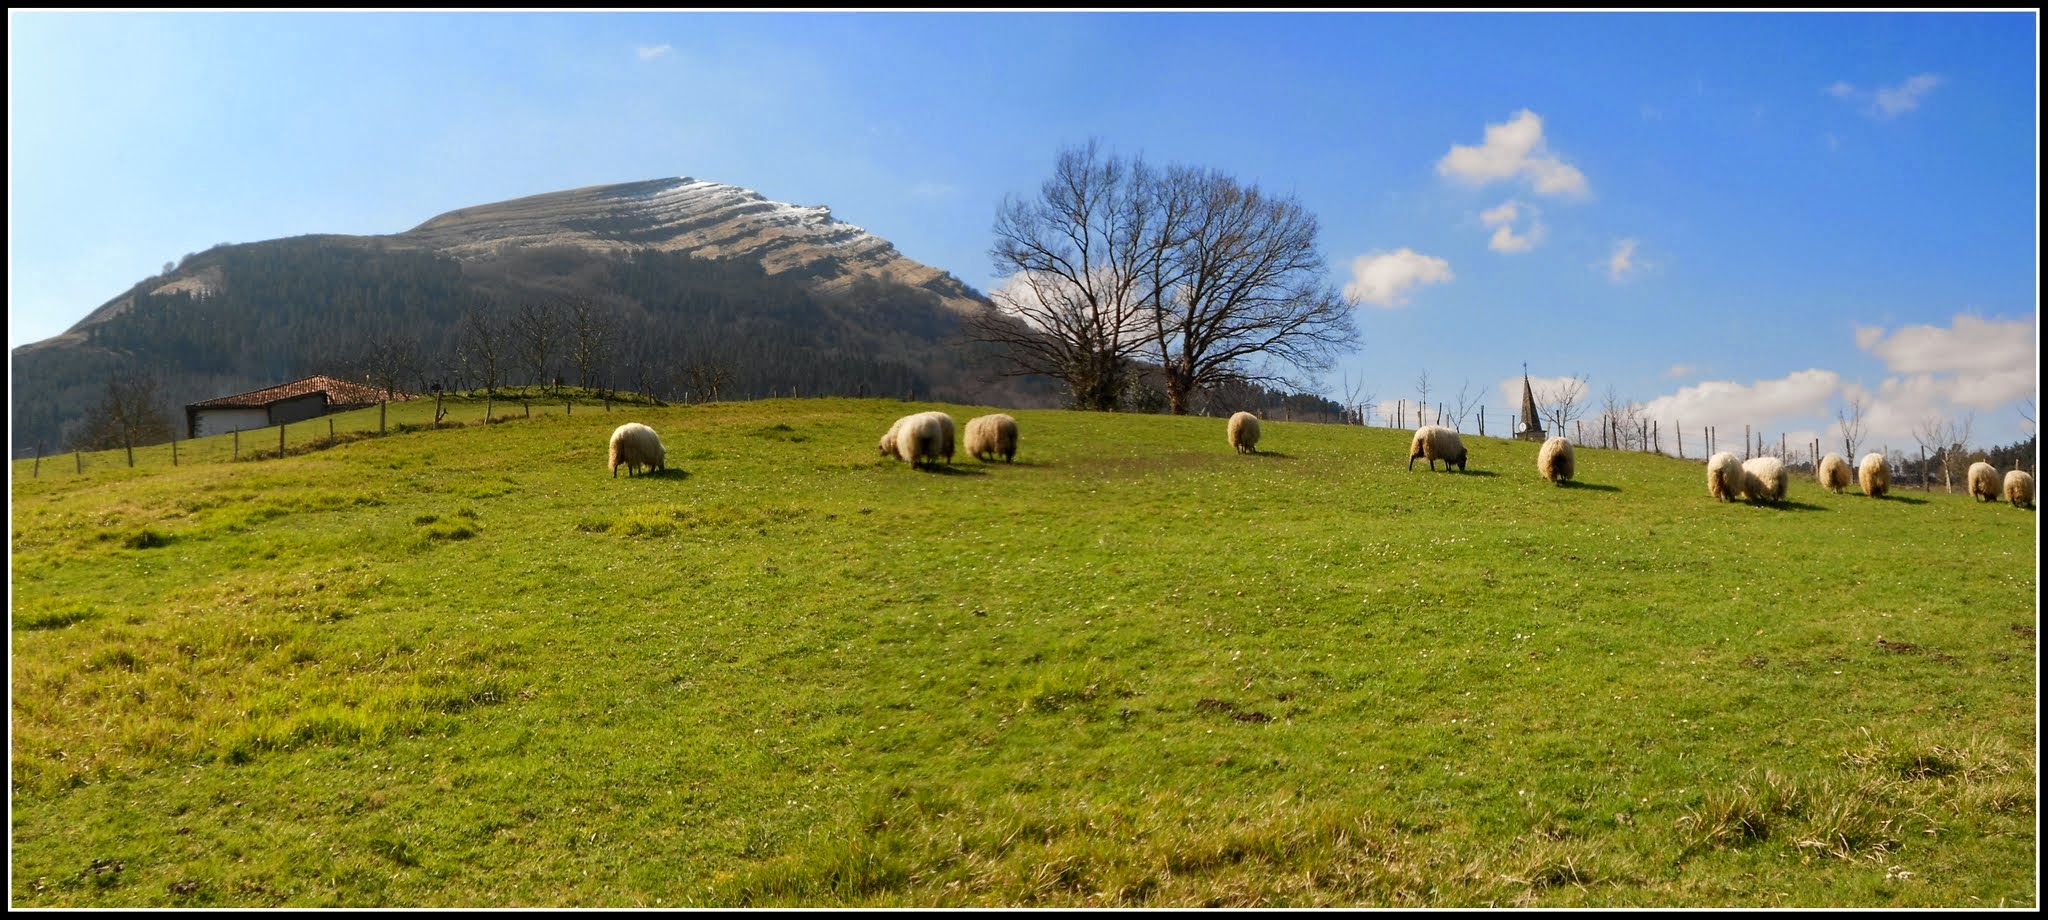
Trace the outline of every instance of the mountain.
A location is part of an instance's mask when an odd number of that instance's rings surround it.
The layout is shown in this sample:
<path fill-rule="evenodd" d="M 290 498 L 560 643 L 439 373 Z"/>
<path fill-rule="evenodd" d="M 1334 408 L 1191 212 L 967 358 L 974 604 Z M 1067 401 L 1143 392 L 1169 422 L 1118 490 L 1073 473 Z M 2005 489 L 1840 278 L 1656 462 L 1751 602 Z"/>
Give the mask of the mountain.
<path fill-rule="evenodd" d="M 945 271 L 915 262 L 879 236 L 833 217 L 828 207 L 785 204 L 736 186 L 683 177 L 572 189 L 459 209 L 389 236 L 312 235 L 214 247 L 113 297 L 63 334 L 13 350 L 14 453 L 60 450 L 102 398 L 111 375 L 129 369 L 154 373 L 174 417 L 183 405 L 322 372 L 364 378 L 375 364 L 398 375 L 401 387 L 479 387 L 488 376 L 467 319 L 484 317 L 498 346 L 499 385 L 554 381 L 649 392 L 667 399 L 704 398 L 707 381 L 723 380 L 721 399 L 786 394 L 886 395 L 1022 406 L 1055 405 L 1057 388 L 1042 378 L 1002 377 L 989 349 L 960 335 L 962 318 L 988 301 Z M 560 324 L 537 361 L 515 361 L 511 324 L 523 311 L 548 314 Z M 579 304 L 601 332 L 611 360 L 598 367 L 576 361 L 570 318 Z"/>

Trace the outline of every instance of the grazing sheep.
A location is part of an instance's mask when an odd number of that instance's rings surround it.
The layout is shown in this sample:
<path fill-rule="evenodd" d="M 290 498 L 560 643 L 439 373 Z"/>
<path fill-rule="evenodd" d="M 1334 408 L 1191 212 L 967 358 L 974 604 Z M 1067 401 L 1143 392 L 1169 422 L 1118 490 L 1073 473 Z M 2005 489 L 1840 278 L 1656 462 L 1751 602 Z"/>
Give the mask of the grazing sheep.
<path fill-rule="evenodd" d="M 1988 462 L 1979 461 L 1972 464 L 1967 471 L 1968 492 L 1978 501 L 1997 501 L 2002 491 L 2002 481 L 1996 469 Z"/>
<path fill-rule="evenodd" d="M 904 419 L 898 419 L 881 438 L 878 445 L 880 456 L 894 459 L 897 455 L 896 445 L 898 432 L 902 426 Z"/>
<path fill-rule="evenodd" d="M 1819 484 L 1837 494 L 1841 494 L 1851 481 L 1852 476 L 1846 459 L 1839 454 L 1831 452 L 1823 457 L 1817 468 L 1816 477 Z"/>
<path fill-rule="evenodd" d="M 964 431 L 965 452 L 986 463 L 999 454 L 1006 463 L 1011 462 L 1016 451 L 1018 440 L 1017 423 L 1011 415 L 999 413 L 975 417 L 966 424 Z"/>
<path fill-rule="evenodd" d="M 1467 454 L 1459 433 L 1447 427 L 1435 425 L 1425 425 L 1417 429 L 1411 443 L 1411 453 L 1408 466 L 1412 472 L 1413 459 L 1426 458 L 1433 471 L 1436 460 L 1443 459 L 1446 472 L 1455 464 L 1461 472 L 1465 471 Z"/>
<path fill-rule="evenodd" d="M 1775 457 L 1761 456 L 1743 462 L 1741 468 L 1743 476 L 1743 490 L 1750 502 L 1765 501 L 1773 503 L 1783 501 L 1787 495 L 1788 479 L 1782 461 Z"/>
<path fill-rule="evenodd" d="M 616 427 L 609 440 L 609 465 L 612 477 L 616 478 L 617 469 L 623 464 L 627 467 L 630 479 L 642 467 L 646 467 L 649 473 L 665 469 L 665 449 L 656 432 L 646 425 L 634 421 Z"/>
<path fill-rule="evenodd" d="M 1744 478 L 1740 462 L 1732 453 L 1724 451 L 1714 454 L 1707 463 L 1707 480 L 1710 496 L 1722 501 L 1735 501 L 1743 496 Z"/>
<path fill-rule="evenodd" d="M 2016 469 L 2007 473 L 2003 480 L 2003 493 L 2005 498 L 2011 502 L 2013 506 L 2031 509 L 2034 504 L 2034 483 L 2032 475 L 2023 470 Z"/>
<path fill-rule="evenodd" d="M 942 458 L 950 465 L 955 449 L 955 424 L 950 415 L 937 411 L 927 411 L 906 416 L 898 420 L 888 433 L 884 435 L 881 444 L 885 448 L 893 447 L 896 458 L 912 463 L 914 468 L 921 464 L 928 466 L 933 465 Z"/>
<path fill-rule="evenodd" d="M 1560 484 L 1573 478 L 1575 465 L 1573 446 L 1568 439 L 1560 436 L 1549 438 L 1541 447 L 1537 460 L 1537 466 L 1540 476 L 1556 484 Z"/>
<path fill-rule="evenodd" d="M 1229 418 L 1227 433 L 1228 442 L 1238 453 L 1255 453 L 1260 434 L 1260 422 L 1256 415 L 1247 411 L 1238 411 Z"/>
<path fill-rule="evenodd" d="M 1889 490 L 1889 467 L 1883 455 L 1877 452 L 1869 452 L 1860 460 L 1858 467 L 1858 486 L 1866 496 L 1883 497 Z"/>

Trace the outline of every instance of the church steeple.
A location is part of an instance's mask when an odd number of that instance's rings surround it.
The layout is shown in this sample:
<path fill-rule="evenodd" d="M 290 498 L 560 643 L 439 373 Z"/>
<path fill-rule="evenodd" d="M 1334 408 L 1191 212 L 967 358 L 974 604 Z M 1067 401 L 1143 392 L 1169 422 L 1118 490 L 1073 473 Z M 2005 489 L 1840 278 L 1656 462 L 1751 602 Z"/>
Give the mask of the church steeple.
<path fill-rule="evenodd" d="M 1524 391 L 1522 400 L 1521 421 L 1519 436 L 1524 439 L 1543 440 L 1546 433 L 1542 429 L 1525 362 L 1524 367 Z"/>

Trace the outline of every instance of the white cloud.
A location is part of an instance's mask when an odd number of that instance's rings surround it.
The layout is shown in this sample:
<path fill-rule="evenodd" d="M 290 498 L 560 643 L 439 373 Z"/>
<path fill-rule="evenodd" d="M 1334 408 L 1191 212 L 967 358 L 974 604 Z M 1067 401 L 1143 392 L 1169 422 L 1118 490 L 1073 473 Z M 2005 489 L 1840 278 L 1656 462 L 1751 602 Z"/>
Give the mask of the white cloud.
<path fill-rule="evenodd" d="M 932 199 L 956 197 L 959 191 L 957 187 L 950 184 L 928 180 L 919 182 L 911 188 L 910 193 L 913 197 Z"/>
<path fill-rule="evenodd" d="M 1781 378 L 1744 384 L 1733 381 L 1705 381 L 1681 388 L 1676 393 L 1655 397 L 1642 405 L 1646 416 L 1657 420 L 1668 429 L 1681 425 L 1688 432 L 1697 432 L 1708 426 L 1717 427 L 1717 442 L 1740 444 L 1740 434 L 1729 435 L 1746 424 L 1763 428 L 1785 418 L 1830 417 L 1831 407 L 1841 388 L 1841 379 L 1837 372 L 1815 368 L 1796 372 Z"/>
<path fill-rule="evenodd" d="M 1875 104 L 1884 117 L 1891 117 L 1917 108 L 1921 99 L 1941 82 L 1941 78 L 1934 74 L 1919 74 L 1894 87 L 1882 88 L 1875 92 Z"/>
<path fill-rule="evenodd" d="M 2034 369 L 2036 353 L 2036 321 L 2034 317 L 2017 320 L 1990 320 L 1967 314 L 1956 314 L 1948 328 L 1921 324 L 1901 327 L 1887 334 L 1882 327 L 1858 327 L 1855 332 L 1857 347 L 1883 360 L 1888 370 L 1899 374 L 1952 372 L 1982 375 Z M 2008 398 L 2017 398 L 2026 394 L 2019 392 Z"/>
<path fill-rule="evenodd" d="M 1417 285 L 1449 282 L 1454 277 L 1446 260 L 1418 253 L 1406 247 L 1391 252 L 1377 250 L 1354 258 L 1352 265 L 1352 280 L 1344 286 L 1345 297 L 1384 307 L 1395 307 L 1407 304 L 1407 291 Z"/>
<path fill-rule="evenodd" d="M 1875 118 L 1888 119 L 1918 108 L 1922 99 L 1944 81 L 1938 74 L 1924 73 L 1913 76 L 1895 86 L 1879 88 L 1870 92 L 1861 91 L 1845 81 L 1838 81 L 1824 91 L 1837 98 L 1867 100 L 1866 112 Z"/>
<path fill-rule="evenodd" d="M 1583 196 L 1589 192 L 1584 174 L 1547 151 L 1542 133 L 1542 119 L 1530 110 L 1523 109 L 1505 123 L 1487 125 L 1485 131 L 1486 142 L 1481 146 L 1455 145 L 1437 164 L 1437 173 L 1473 184 L 1486 184 L 1494 181 L 1520 178 L 1528 182 L 1541 195 Z"/>
<path fill-rule="evenodd" d="M 672 51 L 672 46 L 666 43 L 655 46 L 644 46 L 637 49 L 638 57 L 642 60 L 648 60 L 668 54 Z"/>
<path fill-rule="evenodd" d="M 1522 205 L 1514 200 L 1510 200 L 1495 208 L 1481 213 L 1481 220 L 1485 225 L 1494 228 L 1488 247 L 1499 252 L 1523 252 L 1531 249 L 1545 237 L 1546 227 L 1536 219 L 1536 209 Z M 1529 230 L 1519 235 L 1515 232 L 1514 223 L 1519 219 L 1524 208 L 1528 211 Z"/>
<path fill-rule="evenodd" d="M 1635 263 L 1634 254 L 1639 242 L 1631 237 L 1616 242 L 1607 262 L 1607 272 L 1611 281 L 1619 283 L 1639 267 Z"/>
<path fill-rule="evenodd" d="M 1689 376 L 1693 374 L 1696 369 L 1694 365 L 1681 363 L 1679 364 L 1674 364 L 1665 371 L 1664 376 L 1673 378 Z"/>

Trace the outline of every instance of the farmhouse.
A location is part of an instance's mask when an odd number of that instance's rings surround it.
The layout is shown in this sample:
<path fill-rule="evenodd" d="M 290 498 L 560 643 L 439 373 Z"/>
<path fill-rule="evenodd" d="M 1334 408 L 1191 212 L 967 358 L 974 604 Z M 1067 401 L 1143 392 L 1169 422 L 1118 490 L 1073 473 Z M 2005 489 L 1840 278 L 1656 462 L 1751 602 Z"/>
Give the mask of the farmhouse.
<path fill-rule="evenodd" d="M 389 396 L 380 388 L 323 375 L 314 375 L 284 384 L 190 404 L 186 407 L 188 436 L 194 438 L 241 430 L 260 428 L 317 417 L 324 414 L 369 406 L 388 399 L 394 401 L 415 398 L 412 394 L 399 393 Z"/>

